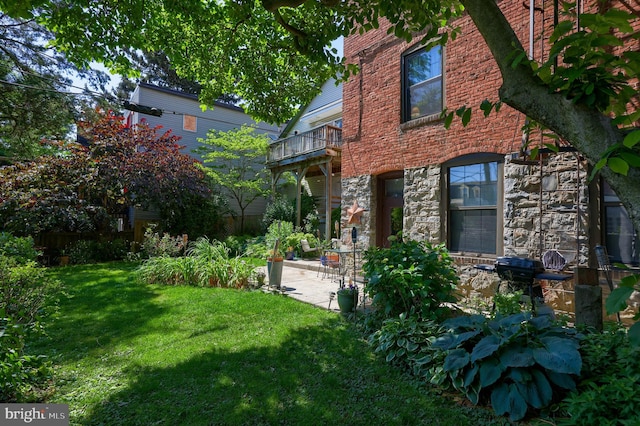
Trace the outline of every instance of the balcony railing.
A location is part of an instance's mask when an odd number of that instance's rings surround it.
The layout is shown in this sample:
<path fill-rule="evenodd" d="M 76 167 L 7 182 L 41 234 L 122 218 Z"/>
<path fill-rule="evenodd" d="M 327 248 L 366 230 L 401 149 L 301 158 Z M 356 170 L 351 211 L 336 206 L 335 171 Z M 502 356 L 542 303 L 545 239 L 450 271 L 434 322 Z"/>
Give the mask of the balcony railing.
<path fill-rule="evenodd" d="M 324 125 L 303 133 L 297 134 L 277 141 L 269 145 L 267 157 L 267 163 L 271 163 L 329 148 L 341 148 L 342 142 L 341 128 L 329 125 Z"/>

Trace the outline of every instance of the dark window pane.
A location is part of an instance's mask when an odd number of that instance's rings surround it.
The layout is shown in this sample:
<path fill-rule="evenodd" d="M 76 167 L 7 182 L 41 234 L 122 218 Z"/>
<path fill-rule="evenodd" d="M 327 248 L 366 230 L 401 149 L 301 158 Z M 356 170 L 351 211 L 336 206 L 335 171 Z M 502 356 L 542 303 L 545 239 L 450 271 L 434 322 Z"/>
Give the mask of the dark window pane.
<path fill-rule="evenodd" d="M 442 50 L 439 46 L 429 50 L 423 49 L 409 55 L 405 59 L 405 64 L 404 75 L 406 87 L 405 93 L 406 97 L 404 103 L 406 111 L 404 115 L 406 119 L 411 119 L 434 114 L 441 112 L 443 103 L 442 96 Z"/>
<path fill-rule="evenodd" d="M 498 171 L 498 162 L 490 162 L 453 167 L 449 169 L 449 198 L 451 206 L 496 206 L 498 197 L 497 191 Z"/>
<path fill-rule="evenodd" d="M 391 209 L 391 230 L 390 235 L 396 235 L 403 230 L 403 207 L 395 207 Z"/>
<path fill-rule="evenodd" d="M 389 179 L 385 180 L 385 197 L 403 198 L 404 182 L 404 178 L 399 178 L 397 179 Z"/>
<path fill-rule="evenodd" d="M 466 252 L 479 253 L 496 254 L 497 213 L 495 209 L 489 209 L 487 210 L 452 210 L 450 216 L 450 250 L 456 252 L 462 251 Z"/>
<path fill-rule="evenodd" d="M 605 218 L 606 222 L 605 226 L 606 230 L 605 242 L 608 253 L 611 257 L 611 261 L 637 265 L 639 260 L 638 251 L 640 242 L 624 207 L 620 206 L 610 206 L 605 208 Z"/>

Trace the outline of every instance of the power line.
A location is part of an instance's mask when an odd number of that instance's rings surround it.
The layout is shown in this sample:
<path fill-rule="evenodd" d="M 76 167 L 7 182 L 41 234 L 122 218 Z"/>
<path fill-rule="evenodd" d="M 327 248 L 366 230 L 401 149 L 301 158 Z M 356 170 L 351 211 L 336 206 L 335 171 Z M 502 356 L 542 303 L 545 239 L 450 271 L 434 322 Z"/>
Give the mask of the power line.
<path fill-rule="evenodd" d="M 0 83 L 2 83 L 14 86 L 28 89 L 44 91 L 73 96 L 85 96 L 88 94 L 94 94 L 94 96 L 110 101 L 120 102 L 125 109 L 130 109 L 125 106 L 128 101 L 113 97 L 108 98 L 103 94 L 87 90 L 83 93 L 67 92 L 62 91 L 50 88 L 45 88 L 12 82 L 6 80 L 0 79 Z M 150 109 L 170 113 L 176 115 L 186 115 L 196 117 L 205 120 L 238 126 L 238 123 L 189 113 L 169 110 L 162 110 L 158 108 L 152 108 Z M 273 129 L 259 126 L 256 125 L 255 129 L 271 132 L 277 132 L 277 129 Z M 136 112 L 146 113 L 142 111 L 138 111 Z M 156 114 L 151 114 L 157 116 Z"/>

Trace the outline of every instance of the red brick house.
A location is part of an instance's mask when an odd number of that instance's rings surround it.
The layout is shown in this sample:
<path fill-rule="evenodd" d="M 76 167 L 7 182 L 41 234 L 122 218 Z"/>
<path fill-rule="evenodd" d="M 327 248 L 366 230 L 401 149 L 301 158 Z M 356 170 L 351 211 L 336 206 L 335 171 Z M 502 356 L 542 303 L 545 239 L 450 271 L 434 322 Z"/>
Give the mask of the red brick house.
<path fill-rule="evenodd" d="M 360 225 L 358 242 L 363 246 L 385 245 L 389 236 L 399 231 L 409 238 L 445 244 L 462 264 L 489 263 L 498 256 L 509 255 L 541 259 L 548 250 L 556 250 L 568 261 L 567 267 L 582 265 L 596 266 L 593 249 L 596 244 L 606 244 L 614 260 L 637 265 L 639 240 L 615 196 L 598 182 L 587 183 L 589 170 L 585 161 L 568 146 L 561 146 L 561 152 L 545 154 L 541 160 L 531 161 L 520 153 L 525 115 L 507 106 L 484 119 L 478 107 L 484 99 L 496 102 L 501 76 L 486 44 L 468 16 L 458 19 L 462 34 L 443 48 L 424 49 L 418 42 L 407 43 L 387 33 L 387 26 L 345 39 L 344 52 L 348 62 L 359 64 L 360 72 L 343 85 L 342 205 L 344 210 L 356 201 L 367 210 Z M 529 49 L 530 26 L 529 9 L 520 2 L 503 2 L 502 9 L 525 48 Z M 554 14 L 535 10 L 533 57 L 539 60 L 546 47 L 539 39 L 550 34 Z M 447 131 L 440 116 L 443 109 L 454 110 L 463 105 L 474 108 L 474 117 L 466 128 L 457 119 Z"/>

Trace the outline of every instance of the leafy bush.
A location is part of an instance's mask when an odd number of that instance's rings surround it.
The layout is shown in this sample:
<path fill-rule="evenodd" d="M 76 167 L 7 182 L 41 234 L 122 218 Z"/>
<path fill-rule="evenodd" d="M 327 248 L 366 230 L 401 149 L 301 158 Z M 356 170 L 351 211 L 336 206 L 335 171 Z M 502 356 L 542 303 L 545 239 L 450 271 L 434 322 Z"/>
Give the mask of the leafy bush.
<path fill-rule="evenodd" d="M 248 241 L 243 254 L 245 256 L 263 259 L 267 257 L 269 253 L 269 249 L 267 247 L 264 236 L 253 237 L 250 241 Z"/>
<path fill-rule="evenodd" d="M 280 195 L 275 197 L 266 207 L 262 222 L 264 227 L 268 229 L 273 223 L 278 221 L 296 223 L 296 198 L 289 200 Z M 301 195 L 301 216 L 302 220 L 301 227 L 307 232 L 312 232 L 318 229 L 319 221 L 317 215 L 316 198 L 303 192 Z"/>
<path fill-rule="evenodd" d="M 518 291 L 504 293 L 496 292 L 493 298 L 495 306 L 493 315 L 501 314 L 502 316 L 506 316 L 515 314 L 519 313 L 523 311 L 523 306 L 521 305 L 521 301 L 523 294 L 523 290 L 516 290 Z"/>
<path fill-rule="evenodd" d="M 155 231 L 155 226 L 152 225 L 145 230 L 143 243 L 142 244 L 142 250 L 146 256 L 150 258 L 164 256 L 172 256 L 172 257 L 180 255 L 185 248 L 185 242 L 182 236 L 172 236 L 168 233 L 161 234 Z"/>
<path fill-rule="evenodd" d="M 444 352 L 431 346 L 433 342 L 446 330 L 435 321 L 418 319 L 414 316 L 409 316 L 404 313 L 397 318 L 392 318 L 385 320 L 380 330 L 370 335 L 368 340 L 370 345 L 374 347 L 375 352 L 381 353 L 387 362 L 397 365 L 403 369 L 411 372 L 416 376 L 430 381 L 434 375 L 433 371 L 436 367 L 443 364 Z"/>
<path fill-rule="evenodd" d="M 120 260 L 126 258 L 129 251 L 129 244 L 126 240 L 120 239 L 109 241 L 81 240 L 71 243 L 66 251 L 70 257 L 71 263 L 78 264 L 86 264 L 109 261 L 116 260 Z"/>
<path fill-rule="evenodd" d="M 275 244 L 276 239 L 280 241 L 279 252 L 281 255 L 287 249 L 286 243 L 287 237 L 292 234 L 293 234 L 294 230 L 293 224 L 290 222 L 280 221 L 276 221 L 271 224 L 268 229 L 265 239 L 267 250 L 272 250 Z"/>
<path fill-rule="evenodd" d="M 449 313 L 449 309 L 443 306 L 443 302 L 455 302 L 454 291 L 458 279 L 450 256 L 444 245 L 432 246 L 428 243 L 412 241 L 396 241 L 388 248 L 372 247 L 365 252 L 363 269 L 366 279 L 365 290 L 371 296 L 373 305 L 381 309 L 388 318 L 396 317 L 402 313 L 408 313 L 424 319 L 442 319 Z"/>
<path fill-rule="evenodd" d="M 263 218 L 263 226 L 267 229 L 269 229 L 273 223 L 282 222 L 288 222 L 292 223 L 295 222 L 296 215 L 295 206 L 283 196 L 277 196 L 266 206 Z"/>
<path fill-rule="evenodd" d="M 623 277 L 617 288 L 614 289 L 606 300 L 606 309 L 608 314 L 611 314 L 622 311 L 627 308 L 627 300 L 630 298 L 634 291 L 640 291 L 640 274 L 633 274 Z M 629 341 L 635 346 L 640 347 L 640 322 L 637 322 L 629 328 Z M 636 321 L 640 320 L 640 311 L 635 314 L 633 319 Z M 627 266 L 620 264 L 616 264 L 617 266 L 628 270 Z"/>
<path fill-rule="evenodd" d="M 475 405 L 488 397 L 494 410 L 498 415 L 508 414 L 511 421 L 521 420 L 530 408 L 539 409 L 549 406 L 560 391 L 575 390 L 575 377 L 580 374 L 582 363 L 579 347 L 579 336 L 575 330 L 557 326 L 549 316 L 532 317 L 530 313 L 521 313 L 489 320 L 481 315 L 464 316 L 447 320 L 443 324 L 451 331 L 436 340 L 433 346 L 447 351 L 442 371 L 454 387 L 463 392 Z"/>
<path fill-rule="evenodd" d="M 14 323 L 11 317 L 3 315 L 2 309 L 0 309 L 0 402 L 28 402 L 41 399 L 42 388 L 51 380 L 53 371 L 45 356 L 26 355 L 24 351 L 25 337 L 30 334 L 24 325 Z"/>
<path fill-rule="evenodd" d="M 306 239 L 309 243 L 310 247 L 317 247 L 318 242 L 314 235 L 309 233 L 296 232 L 291 234 L 286 238 L 285 247 L 293 247 L 295 252 L 297 252 L 300 257 L 312 257 L 317 256 L 317 253 L 307 253 L 303 252 L 300 241 Z"/>
<path fill-rule="evenodd" d="M 188 285 L 206 287 L 210 286 L 221 287 L 246 288 L 254 272 L 254 266 L 237 257 L 229 257 L 229 250 L 224 243 L 216 241 L 212 242 L 203 237 L 192 243 L 190 245 L 183 257 L 158 256 L 146 259 L 137 271 L 137 276 L 140 281 L 150 284 L 173 285 Z"/>
<path fill-rule="evenodd" d="M 3 231 L 0 235 L 0 254 L 12 258 L 17 262 L 21 264 L 24 264 L 30 261 L 36 261 L 39 253 L 34 247 L 34 242 L 32 237 L 16 237 L 11 234 Z"/>
<path fill-rule="evenodd" d="M 168 234 L 177 235 L 187 234 L 191 240 L 196 240 L 201 237 L 205 236 L 209 238 L 223 238 L 227 232 L 227 222 L 224 216 L 232 212 L 229 206 L 228 198 L 219 194 L 214 194 L 207 196 L 194 195 L 192 196 L 186 196 L 183 203 L 179 205 L 164 205 L 160 207 L 160 212 L 162 220 L 162 227 Z"/>
<path fill-rule="evenodd" d="M 615 326 L 601 333 L 595 332 L 587 333 L 580 346 L 583 363 L 582 373 L 576 391 L 572 392 L 562 403 L 562 408 L 571 417 L 558 420 L 558 425 L 637 425 L 640 402 L 640 348 L 630 343 L 628 333 L 622 326 Z"/>
<path fill-rule="evenodd" d="M 0 401 L 23 401 L 32 397 L 33 393 L 50 378 L 49 364 L 44 362 L 44 357 L 25 354 L 25 343 L 32 335 L 42 332 L 41 319 L 46 298 L 53 294 L 60 283 L 49 278 L 44 269 L 31 262 L 21 263 L 21 255 L 16 259 L 0 254 Z M 55 306 L 54 302 L 49 306 Z"/>

